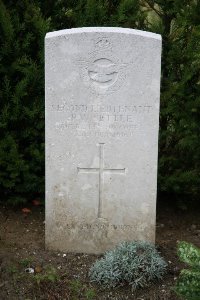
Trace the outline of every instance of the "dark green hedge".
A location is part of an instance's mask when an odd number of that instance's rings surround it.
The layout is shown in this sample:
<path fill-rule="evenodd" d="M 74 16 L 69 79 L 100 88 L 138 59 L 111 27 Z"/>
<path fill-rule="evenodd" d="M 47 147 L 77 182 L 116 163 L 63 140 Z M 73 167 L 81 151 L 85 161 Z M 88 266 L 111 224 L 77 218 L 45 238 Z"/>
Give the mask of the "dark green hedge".
<path fill-rule="evenodd" d="M 200 191 L 200 65 L 200 6 L 199 1 L 171 0 L 146 1 L 130 0 L 75 0 L 71 1 L 59 0 L 54 1 L 50 0 L 21 0 L 14 1 L 6 0 L 0 0 L 0 138 L 0 199 L 14 204 L 27 201 L 35 197 L 42 196 L 44 192 L 44 55 L 43 49 L 45 32 L 66 28 L 88 26 L 117 26 L 135 28 L 156 32 L 162 34 L 163 40 L 160 135 L 158 188 L 160 192 L 172 193 L 180 197 L 196 197 Z"/>
<path fill-rule="evenodd" d="M 1 78 L 0 85 L 0 169 L 0 190 L 1 198 L 14 204 L 24 201 L 42 194 L 44 190 L 44 73 L 43 68 L 44 66 L 43 41 L 45 33 L 49 30 L 49 22 L 44 19 L 40 11 L 39 7 L 26 1 L 16 1 L 15 4 L 9 4 L 9 1 L 4 3 L 0 0 L 0 58 L 1 62 L 0 67 L 0 74 Z"/>

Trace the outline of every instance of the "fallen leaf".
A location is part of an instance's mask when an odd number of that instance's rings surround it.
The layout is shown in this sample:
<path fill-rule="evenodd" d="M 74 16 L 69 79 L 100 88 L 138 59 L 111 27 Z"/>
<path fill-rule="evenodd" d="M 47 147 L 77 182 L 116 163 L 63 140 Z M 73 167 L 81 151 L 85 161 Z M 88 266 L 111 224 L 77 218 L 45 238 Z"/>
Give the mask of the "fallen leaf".
<path fill-rule="evenodd" d="M 36 199 L 32 201 L 33 205 L 35 206 L 39 206 L 41 204 L 40 201 L 41 200 Z"/>
<path fill-rule="evenodd" d="M 40 266 L 36 266 L 35 269 L 35 273 L 41 273 L 42 271 L 42 267 Z"/>
<path fill-rule="evenodd" d="M 23 208 L 22 211 L 23 213 L 27 214 L 31 212 L 32 211 L 28 208 Z"/>

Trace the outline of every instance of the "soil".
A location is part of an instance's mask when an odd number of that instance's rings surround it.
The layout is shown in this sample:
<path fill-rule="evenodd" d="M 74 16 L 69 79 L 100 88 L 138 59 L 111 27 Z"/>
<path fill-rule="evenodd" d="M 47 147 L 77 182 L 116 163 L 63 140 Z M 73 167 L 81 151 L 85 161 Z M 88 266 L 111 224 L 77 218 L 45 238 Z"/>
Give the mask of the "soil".
<path fill-rule="evenodd" d="M 178 259 L 176 254 L 177 246 L 177 241 L 183 240 L 190 242 L 200 247 L 200 213 L 198 208 L 182 210 L 176 207 L 173 203 L 163 201 L 158 205 L 157 212 L 156 245 L 159 251 L 168 263 L 168 268 L 167 273 L 162 281 L 155 282 L 147 288 L 135 291 L 131 291 L 131 287 L 127 285 L 112 289 L 104 289 L 90 282 L 88 276 L 89 267 L 100 257 L 93 255 L 64 253 L 45 250 L 44 239 L 44 206 L 27 206 L 31 209 L 31 213 L 23 213 L 21 208 L 13 209 L 1 205 L 0 211 L 0 300 L 52 300 L 101 299 L 126 300 L 124 299 L 151 300 L 164 299 L 174 300 L 178 299 L 172 289 L 176 281 L 180 271 L 185 266 Z M 28 273 L 33 270 L 35 273 Z"/>

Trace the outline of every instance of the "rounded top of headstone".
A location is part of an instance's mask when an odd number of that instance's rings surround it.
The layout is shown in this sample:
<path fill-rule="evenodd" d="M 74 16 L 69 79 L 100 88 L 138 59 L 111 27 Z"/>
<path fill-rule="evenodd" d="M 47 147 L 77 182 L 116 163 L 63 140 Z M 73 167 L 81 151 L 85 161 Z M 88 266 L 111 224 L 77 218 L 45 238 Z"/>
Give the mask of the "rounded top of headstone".
<path fill-rule="evenodd" d="M 132 29 L 128 28 L 114 27 L 83 27 L 81 28 L 77 28 L 67 29 L 51 32 L 47 33 L 45 38 L 52 38 L 64 35 L 76 34 L 87 33 L 111 33 L 116 34 L 114 33 L 128 34 L 141 36 L 146 38 L 150 38 L 154 39 L 161 40 L 161 35 L 150 32 L 139 30 Z"/>

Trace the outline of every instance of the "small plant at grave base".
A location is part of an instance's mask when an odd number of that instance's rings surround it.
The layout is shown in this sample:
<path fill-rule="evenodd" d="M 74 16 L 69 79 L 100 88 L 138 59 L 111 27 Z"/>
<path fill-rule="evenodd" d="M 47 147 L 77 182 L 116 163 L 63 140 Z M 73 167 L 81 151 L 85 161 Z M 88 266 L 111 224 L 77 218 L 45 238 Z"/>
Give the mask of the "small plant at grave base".
<path fill-rule="evenodd" d="M 14 265 L 12 265 L 8 267 L 8 273 L 12 274 L 16 274 L 18 271 L 16 266 Z"/>
<path fill-rule="evenodd" d="M 33 261 L 33 259 L 31 258 L 24 258 L 26 259 L 22 259 L 20 262 L 20 264 L 24 267 L 30 267 Z"/>
<path fill-rule="evenodd" d="M 45 273 L 41 273 L 34 275 L 34 279 L 37 283 L 39 285 L 43 282 L 47 282 L 49 281 L 53 283 L 59 280 L 59 276 L 55 268 L 51 267 L 47 267 L 49 268 L 46 268 Z"/>
<path fill-rule="evenodd" d="M 9 266 L 8 266 L 7 270 L 10 276 L 11 282 L 12 283 L 16 293 L 18 294 L 19 290 L 19 285 L 18 283 L 23 281 L 25 279 L 26 275 L 27 274 L 22 274 L 16 265 L 11 265 Z"/>
<path fill-rule="evenodd" d="M 87 300 L 91 300 L 95 299 L 96 294 L 94 290 L 92 289 L 87 289 L 85 292 L 85 296 Z"/>
<path fill-rule="evenodd" d="M 82 284 L 79 280 L 72 280 L 70 283 L 70 288 L 72 300 L 80 299 L 79 298 L 80 296 L 84 296 L 86 300 L 94 300 L 96 295 L 95 291 L 94 290 L 90 288 L 88 289 L 86 285 Z"/>
<path fill-rule="evenodd" d="M 89 274 L 91 281 L 101 284 L 104 288 L 109 287 L 114 287 L 118 285 L 122 285 L 126 283 L 130 284 L 133 290 L 144 287 L 149 285 L 151 281 L 161 279 L 164 274 L 166 270 L 167 264 L 159 254 L 155 248 L 155 246 L 148 242 L 138 241 L 131 242 L 123 242 L 113 250 L 106 252 L 103 258 L 97 261 L 91 268 Z"/>
<path fill-rule="evenodd" d="M 83 288 L 83 287 L 80 281 L 78 280 L 73 280 L 70 282 L 70 286 L 71 296 L 74 298 L 72 299 L 76 299 L 76 297 L 78 297 L 82 294 Z"/>
<path fill-rule="evenodd" d="M 183 269 L 181 272 L 175 287 L 173 289 L 178 295 L 183 297 L 184 299 L 191 300 L 199 300 L 200 298 L 200 249 L 189 243 L 183 241 L 178 243 L 178 253 L 179 259 L 183 262 L 188 264 L 190 268 L 191 269 Z"/>

